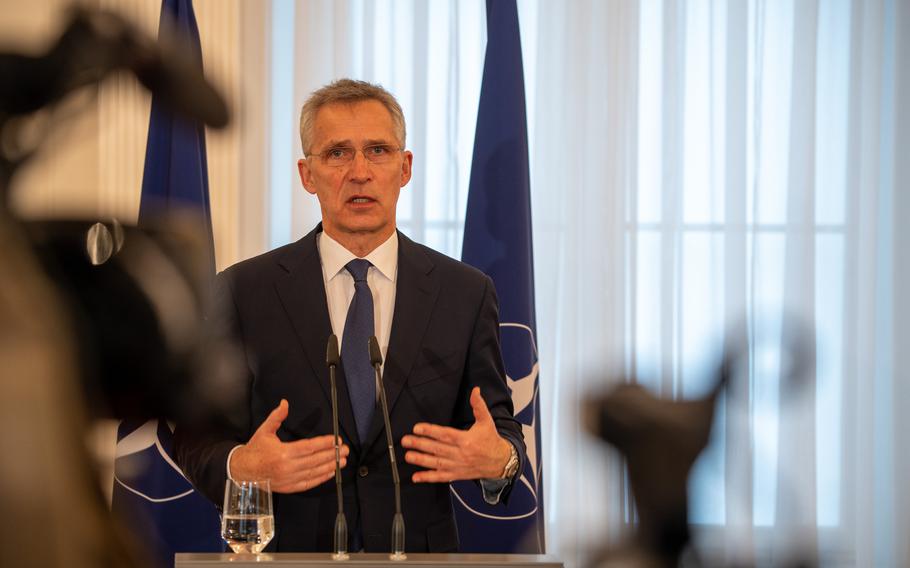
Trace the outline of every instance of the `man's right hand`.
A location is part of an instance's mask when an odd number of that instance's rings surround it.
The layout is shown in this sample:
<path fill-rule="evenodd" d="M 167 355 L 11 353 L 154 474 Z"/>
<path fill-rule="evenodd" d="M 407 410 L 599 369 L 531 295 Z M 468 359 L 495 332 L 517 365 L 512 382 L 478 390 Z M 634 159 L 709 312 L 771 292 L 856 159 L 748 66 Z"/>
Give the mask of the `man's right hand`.
<path fill-rule="evenodd" d="M 288 417 L 289 406 L 286 400 L 282 399 L 278 407 L 274 409 L 245 445 L 241 446 L 234 452 L 229 461 L 230 475 L 234 480 L 269 480 L 272 491 L 279 493 L 292 493 L 305 491 L 326 482 L 334 476 L 335 469 L 334 456 L 334 436 L 328 435 L 288 442 L 281 441 L 276 434 L 282 422 Z M 346 457 L 349 453 L 349 447 L 343 444 L 340 451 L 342 469 L 346 464 Z"/>

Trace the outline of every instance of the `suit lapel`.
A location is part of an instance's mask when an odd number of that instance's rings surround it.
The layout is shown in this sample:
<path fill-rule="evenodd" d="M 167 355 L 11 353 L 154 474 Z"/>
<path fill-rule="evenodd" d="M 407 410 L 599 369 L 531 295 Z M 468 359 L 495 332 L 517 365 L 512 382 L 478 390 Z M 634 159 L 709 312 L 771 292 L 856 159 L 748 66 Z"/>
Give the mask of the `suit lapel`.
<path fill-rule="evenodd" d="M 432 262 L 416 244 L 399 232 L 399 252 L 395 304 L 387 356 L 384 364 L 383 377 L 390 413 L 394 407 L 417 356 L 439 292 L 439 285 L 432 273 L 434 266 Z M 383 429 L 384 425 L 381 409 L 377 408 L 367 438 L 367 448 L 374 443 Z"/>
<path fill-rule="evenodd" d="M 332 403 L 329 373 L 325 363 L 327 339 L 332 333 L 320 260 L 316 245 L 316 235 L 321 229 L 321 224 L 289 250 L 278 262 L 288 273 L 276 281 L 275 286 L 283 306 L 292 323 L 313 374 L 323 390 L 328 404 Z M 348 439 L 356 443 L 358 438 L 345 380 L 339 366 L 336 378 L 340 427 Z M 305 380 L 304 376 L 294 379 Z"/>

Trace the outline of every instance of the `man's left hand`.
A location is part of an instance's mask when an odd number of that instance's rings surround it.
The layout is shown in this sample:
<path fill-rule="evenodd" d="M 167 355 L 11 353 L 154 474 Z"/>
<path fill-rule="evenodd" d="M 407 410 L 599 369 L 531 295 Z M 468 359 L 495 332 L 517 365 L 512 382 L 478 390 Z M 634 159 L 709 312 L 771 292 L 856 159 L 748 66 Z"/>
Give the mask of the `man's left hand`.
<path fill-rule="evenodd" d="M 405 461 L 428 469 L 416 473 L 412 476 L 412 482 L 449 482 L 457 480 L 494 479 L 502 475 L 511 453 L 510 443 L 498 434 L 492 417 L 480 393 L 479 386 L 471 391 L 470 402 L 476 422 L 467 431 L 428 423 L 419 423 L 414 426 L 412 435 L 402 437 L 402 447 L 409 449 L 405 455 Z"/>

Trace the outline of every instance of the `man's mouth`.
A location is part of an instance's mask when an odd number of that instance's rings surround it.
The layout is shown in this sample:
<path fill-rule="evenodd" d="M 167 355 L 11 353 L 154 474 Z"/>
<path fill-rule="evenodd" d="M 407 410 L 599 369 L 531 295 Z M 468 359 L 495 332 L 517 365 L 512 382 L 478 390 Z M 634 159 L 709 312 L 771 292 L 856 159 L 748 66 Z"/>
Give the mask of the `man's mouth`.
<path fill-rule="evenodd" d="M 368 197 L 362 196 L 355 196 L 351 198 L 350 197 L 349 202 L 355 204 L 364 204 L 369 203 L 374 201 L 373 199 Z"/>

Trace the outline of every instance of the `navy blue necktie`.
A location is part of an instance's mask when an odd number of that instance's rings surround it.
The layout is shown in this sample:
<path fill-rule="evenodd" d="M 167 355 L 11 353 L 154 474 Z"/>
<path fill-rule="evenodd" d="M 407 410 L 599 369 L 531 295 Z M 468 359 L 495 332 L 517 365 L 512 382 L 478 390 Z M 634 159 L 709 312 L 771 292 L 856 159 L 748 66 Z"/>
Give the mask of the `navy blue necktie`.
<path fill-rule="evenodd" d="M 345 267 L 355 280 L 355 291 L 346 318 L 343 336 L 341 357 L 360 442 L 365 444 L 376 403 L 375 372 L 370 362 L 369 351 L 369 338 L 374 335 L 374 308 L 372 295 L 366 277 L 371 263 L 364 259 L 353 259 Z"/>

